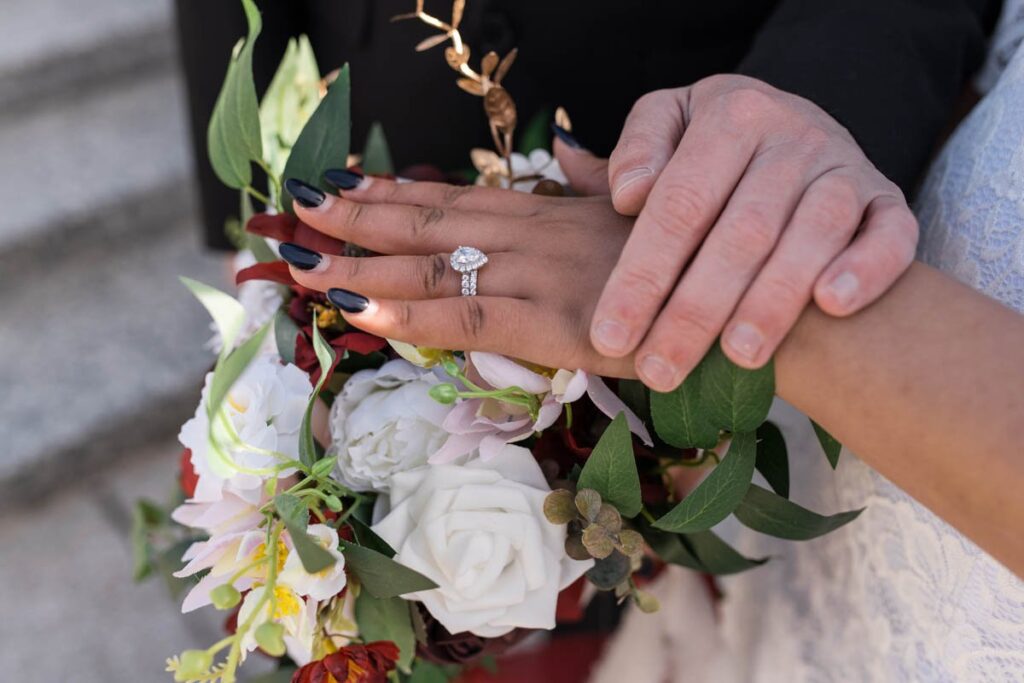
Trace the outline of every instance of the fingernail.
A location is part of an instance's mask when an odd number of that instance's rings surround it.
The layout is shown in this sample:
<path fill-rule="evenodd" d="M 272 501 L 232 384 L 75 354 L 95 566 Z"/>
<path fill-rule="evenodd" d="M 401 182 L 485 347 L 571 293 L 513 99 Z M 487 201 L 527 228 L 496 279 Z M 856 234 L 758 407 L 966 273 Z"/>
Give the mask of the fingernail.
<path fill-rule="evenodd" d="M 659 356 L 653 355 L 649 355 L 643 359 L 639 367 L 640 373 L 646 381 L 648 385 L 657 390 L 670 390 L 675 387 L 676 369 L 671 365 Z"/>
<path fill-rule="evenodd" d="M 594 327 L 594 339 L 596 343 L 609 351 L 615 352 L 624 351 L 627 349 L 629 341 L 629 334 L 627 329 L 620 323 L 610 320 L 606 320 L 601 322 Z"/>
<path fill-rule="evenodd" d="M 322 262 L 323 257 L 320 253 L 290 242 L 280 243 L 278 250 L 281 257 L 289 264 L 303 271 L 310 271 L 316 268 Z"/>
<path fill-rule="evenodd" d="M 582 149 L 583 147 L 575 137 L 564 128 L 555 123 L 551 123 L 551 129 L 556 136 L 572 149 Z"/>
<path fill-rule="evenodd" d="M 308 208 L 314 208 L 320 206 L 324 201 L 326 196 L 321 190 L 298 179 L 291 178 L 285 181 L 285 188 L 292 197 L 302 206 Z"/>
<path fill-rule="evenodd" d="M 749 361 L 753 362 L 756 358 L 764 342 L 763 336 L 759 330 L 753 325 L 746 323 L 738 323 L 729 331 L 726 337 L 726 343 L 741 357 Z"/>
<path fill-rule="evenodd" d="M 342 310 L 348 313 L 360 313 L 366 310 L 369 304 L 369 300 L 365 297 L 359 294 L 339 288 L 333 288 L 328 290 L 327 297 L 332 303 Z"/>
<path fill-rule="evenodd" d="M 346 169 L 332 169 L 325 171 L 324 176 L 325 180 L 333 186 L 341 190 L 351 190 L 356 188 L 364 181 L 364 176 L 357 172 Z"/>
<path fill-rule="evenodd" d="M 613 198 L 632 184 L 644 178 L 650 177 L 654 174 L 654 170 L 649 167 L 637 167 L 621 174 L 617 180 L 613 194 Z"/>
<path fill-rule="evenodd" d="M 842 273 L 831 281 L 826 290 L 836 301 L 841 307 L 846 308 L 850 306 L 854 301 L 857 295 L 859 288 L 859 280 L 857 276 L 851 272 L 847 271 Z"/>

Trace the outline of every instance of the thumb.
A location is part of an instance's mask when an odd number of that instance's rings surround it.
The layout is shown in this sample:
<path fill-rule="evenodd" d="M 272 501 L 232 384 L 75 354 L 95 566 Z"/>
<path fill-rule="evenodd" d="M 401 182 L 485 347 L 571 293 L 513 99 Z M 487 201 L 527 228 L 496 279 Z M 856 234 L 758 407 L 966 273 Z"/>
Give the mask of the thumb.
<path fill-rule="evenodd" d="M 597 157 L 583 147 L 566 131 L 556 125 L 552 125 L 556 135 L 553 146 L 554 155 L 572 188 L 581 195 L 606 195 L 610 193 L 608 175 L 608 160 Z"/>

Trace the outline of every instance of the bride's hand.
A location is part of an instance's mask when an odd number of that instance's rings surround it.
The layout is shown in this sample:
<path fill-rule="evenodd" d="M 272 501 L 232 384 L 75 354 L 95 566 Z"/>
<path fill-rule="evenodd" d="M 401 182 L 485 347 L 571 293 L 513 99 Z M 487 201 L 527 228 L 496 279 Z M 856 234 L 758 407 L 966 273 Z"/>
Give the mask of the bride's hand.
<path fill-rule="evenodd" d="M 296 245 L 281 245 L 281 255 L 292 264 L 292 274 L 301 285 L 328 293 L 350 323 L 370 333 L 427 347 L 492 351 L 551 367 L 580 368 L 607 376 L 635 377 L 633 357 L 605 358 L 591 346 L 588 329 L 597 299 L 622 250 L 635 219 L 618 215 L 607 198 L 557 198 L 482 187 L 461 187 L 425 182 L 401 184 L 379 178 L 363 178 L 344 171 L 329 173 L 338 185 L 360 184 L 336 197 L 288 181 L 299 219 L 319 231 L 384 255 L 358 258 L 317 254 Z M 490 258 L 479 272 L 478 297 L 461 297 L 461 276 L 449 264 L 450 253 L 462 245 L 479 248 Z"/>

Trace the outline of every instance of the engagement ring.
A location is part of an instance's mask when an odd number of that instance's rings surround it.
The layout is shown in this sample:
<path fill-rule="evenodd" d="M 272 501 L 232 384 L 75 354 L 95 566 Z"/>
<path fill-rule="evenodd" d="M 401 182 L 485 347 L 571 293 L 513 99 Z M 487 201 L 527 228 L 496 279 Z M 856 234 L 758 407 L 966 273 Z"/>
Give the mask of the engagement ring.
<path fill-rule="evenodd" d="M 461 285 L 461 296 L 475 296 L 477 292 L 477 271 L 488 262 L 488 257 L 479 249 L 466 246 L 460 246 L 450 255 L 450 263 L 453 269 L 462 274 Z"/>

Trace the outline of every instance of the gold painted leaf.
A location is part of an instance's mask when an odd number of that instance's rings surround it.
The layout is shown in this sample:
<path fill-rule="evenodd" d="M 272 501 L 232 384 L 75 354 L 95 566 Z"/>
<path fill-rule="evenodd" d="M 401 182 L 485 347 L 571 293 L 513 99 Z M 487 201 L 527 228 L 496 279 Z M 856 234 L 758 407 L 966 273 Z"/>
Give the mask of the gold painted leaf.
<path fill-rule="evenodd" d="M 457 29 L 462 20 L 466 4 L 465 0 L 454 0 L 452 14 L 451 26 Z"/>
<path fill-rule="evenodd" d="M 397 22 L 410 19 L 414 19 L 419 17 L 419 12 L 411 12 L 397 15 L 390 17 L 390 22 Z"/>
<path fill-rule="evenodd" d="M 470 153 L 471 159 L 474 166 L 481 174 L 491 170 L 502 167 L 503 163 L 501 158 L 492 150 L 481 148 L 473 148 Z"/>
<path fill-rule="evenodd" d="M 517 114 L 514 102 L 510 94 L 503 88 L 499 86 L 494 86 L 487 91 L 484 102 L 484 108 L 492 125 L 506 131 L 514 129 L 517 121 Z"/>
<path fill-rule="evenodd" d="M 418 52 L 422 52 L 441 44 L 448 40 L 452 33 L 444 33 L 442 34 L 434 35 L 420 42 L 414 49 Z"/>
<path fill-rule="evenodd" d="M 458 86 L 471 94 L 479 96 L 483 96 L 483 89 L 480 83 L 468 78 L 461 78 L 456 81 Z"/>
<path fill-rule="evenodd" d="M 559 106 L 555 111 L 554 120 L 556 124 L 568 132 L 572 132 L 572 124 L 569 116 L 564 107 Z"/>
<path fill-rule="evenodd" d="M 456 71 L 460 71 L 461 67 L 469 61 L 471 53 L 470 49 L 468 45 L 463 44 L 461 54 L 454 46 L 450 46 L 445 49 L 445 58 L 449 66 Z"/>
<path fill-rule="evenodd" d="M 499 83 L 504 79 L 515 60 L 518 53 L 518 48 L 513 48 L 500 63 L 494 76 L 495 83 Z"/>
<path fill-rule="evenodd" d="M 499 61 L 499 58 L 496 52 L 490 50 L 484 57 L 481 64 L 482 74 L 486 77 L 490 77 L 498 65 Z"/>

